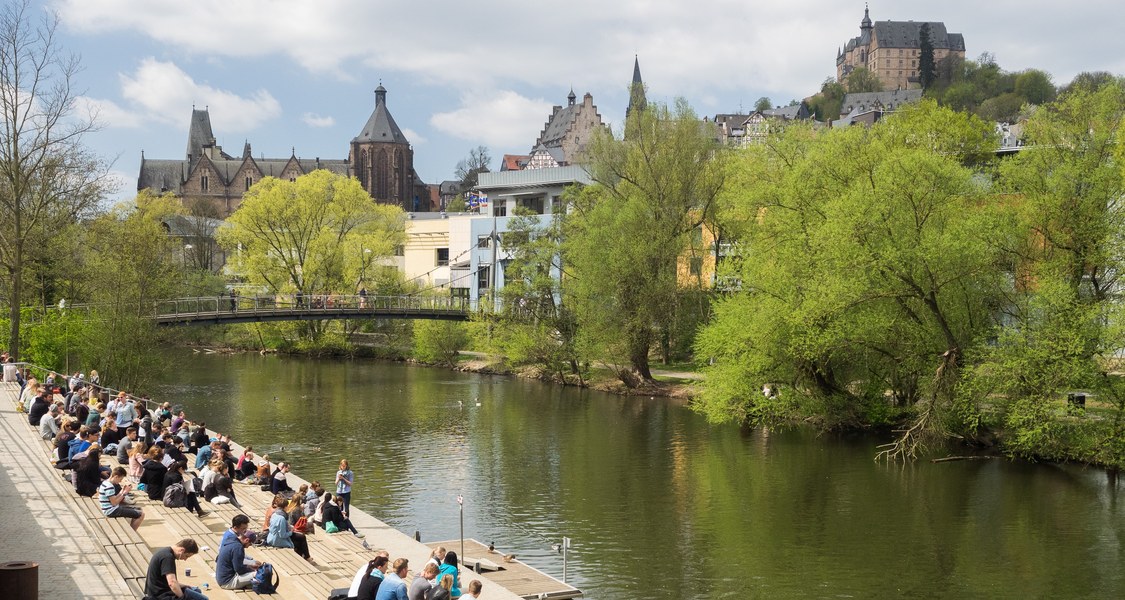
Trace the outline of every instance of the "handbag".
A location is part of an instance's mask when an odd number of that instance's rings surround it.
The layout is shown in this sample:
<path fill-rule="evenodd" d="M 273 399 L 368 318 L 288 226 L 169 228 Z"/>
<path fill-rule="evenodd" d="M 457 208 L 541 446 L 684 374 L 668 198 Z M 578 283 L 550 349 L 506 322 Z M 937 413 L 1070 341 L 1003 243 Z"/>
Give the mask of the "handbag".
<path fill-rule="evenodd" d="M 304 532 L 307 526 L 307 518 L 301 515 L 294 524 L 293 527 L 294 530 L 300 532 Z"/>
<path fill-rule="evenodd" d="M 325 531 L 328 533 L 337 533 L 340 531 L 335 522 L 330 521 L 325 524 Z"/>

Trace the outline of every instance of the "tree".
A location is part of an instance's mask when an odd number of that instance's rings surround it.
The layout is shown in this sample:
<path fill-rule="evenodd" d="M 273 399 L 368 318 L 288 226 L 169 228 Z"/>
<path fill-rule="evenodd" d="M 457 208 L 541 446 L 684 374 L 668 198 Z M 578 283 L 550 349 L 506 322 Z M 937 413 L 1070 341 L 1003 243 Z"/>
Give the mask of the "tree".
<path fill-rule="evenodd" d="M 1017 75 L 1015 81 L 1015 93 L 1023 98 L 1029 103 L 1036 105 L 1040 105 L 1051 101 L 1055 98 L 1056 90 L 1048 73 L 1037 69 L 1029 69 Z"/>
<path fill-rule="evenodd" d="M 414 323 L 414 357 L 422 362 L 440 364 L 448 366 L 455 364 L 459 351 L 465 348 L 468 344 L 469 338 L 464 325 L 456 322 L 420 320 Z"/>
<path fill-rule="evenodd" d="M 919 29 L 919 41 L 920 45 L 919 56 L 919 75 L 921 86 L 924 90 L 930 88 L 936 77 L 936 69 L 934 57 L 934 49 L 931 36 L 931 30 L 928 22 L 924 22 Z"/>
<path fill-rule="evenodd" d="M 217 233 L 218 241 L 227 251 L 232 269 L 250 284 L 265 287 L 273 293 L 354 293 L 369 270 L 377 268 L 380 260 L 392 256 L 396 247 L 404 243 L 405 214 L 400 208 L 374 203 L 356 180 L 320 170 L 299 177 L 292 182 L 270 177 L 263 178 L 246 193 L 240 206 Z"/>
<path fill-rule="evenodd" d="M 166 234 L 162 221 L 170 216 L 182 214 L 183 210 L 176 198 L 141 192 L 134 201 L 119 206 L 89 223 L 84 246 L 86 251 L 83 262 L 90 300 L 95 306 L 86 327 L 80 327 L 77 344 L 84 363 L 97 365 L 102 374 L 121 387 L 132 387 L 151 381 L 161 368 L 163 362 L 151 351 L 161 339 L 150 317 L 159 300 L 177 296 L 185 273 L 179 242 Z"/>
<path fill-rule="evenodd" d="M 810 100 L 809 107 L 815 118 L 820 121 L 828 121 L 840 118 L 843 100 L 846 93 L 844 86 L 833 78 L 827 78 L 822 85 L 821 91 Z"/>
<path fill-rule="evenodd" d="M 650 378 L 649 352 L 677 314 L 680 295 L 676 266 L 693 230 L 713 216 L 716 198 L 723 185 L 722 152 L 685 102 L 679 99 L 673 110 L 661 105 L 651 105 L 645 110 L 631 113 L 622 140 L 603 132 L 588 145 L 588 167 L 594 184 L 569 195 L 572 208 L 564 221 L 563 263 L 568 273 L 564 277 L 565 299 L 577 314 L 579 352 L 621 365 L 617 373 L 628 386 Z"/>
<path fill-rule="evenodd" d="M 932 434 L 944 431 L 965 354 L 989 328 L 994 307 L 1009 287 L 998 249 L 1010 243 L 1003 205 L 986 202 L 970 165 L 996 148 L 992 128 L 976 118 L 925 102 L 900 109 L 873 127 L 822 131 L 793 126 L 780 138 L 740 155 L 719 221 L 744 258 L 729 261 L 729 273 L 741 280 L 741 289 L 718 303 L 715 317 L 700 335 L 696 354 L 712 359 L 698 408 L 712 418 L 758 421 L 779 417 L 813 417 L 827 427 L 888 422 L 899 409 L 908 422 L 898 450 L 909 455 Z M 762 396 L 764 386 L 782 387 L 780 396 Z"/>
<path fill-rule="evenodd" d="M 517 209 L 516 215 L 510 219 L 503 241 L 505 251 L 504 286 L 501 292 L 500 310 L 494 317 L 502 325 L 494 329 L 494 342 L 502 354 L 515 364 L 533 364 L 564 381 L 567 371 L 583 380 L 576 347 L 577 325 L 573 311 L 562 300 L 562 215 L 555 215 L 545 222 L 546 217 Z"/>
<path fill-rule="evenodd" d="M 467 157 L 458 162 L 455 171 L 455 176 L 460 182 L 460 191 L 463 193 L 476 188 L 480 173 L 485 173 L 490 172 L 490 166 L 491 160 L 489 149 L 485 146 L 481 145 L 471 150 Z"/>
<path fill-rule="evenodd" d="M 850 72 L 846 77 L 844 83 L 848 93 L 879 92 L 884 90 L 883 84 L 876 74 L 863 67 L 857 67 Z"/>
<path fill-rule="evenodd" d="M 0 16 L 0 114 L 4 120 L 0 134 L 0 264 L 6 271 L 9 308 L 9 351 L 18 356 L 20 349 L 20 309 L 24 299 L 24 281 L 26 262 L 37 250 L 31 241 L 44 233 L 48 226 L 74 220 L 89 213 L 108 186 L 106 177 L 107 167 L 84 147 L 82 137 L 95 129 L 93 120 L 75 112 L 78 93 L 72 86 L 79 67 L 78 58 L 62 51 L 55 36 L 58 24 L 57 16 L 45 16 L 41 22 L 34 24 L 30 0 L 6 4 Z"/>
<path fill-rule="evenodd" d="M 755 111 L 762 112 L 767 111 L 773 108 L 770 98 L 766 97 L 760 97 L 756 102 L 754 108 Z"/>

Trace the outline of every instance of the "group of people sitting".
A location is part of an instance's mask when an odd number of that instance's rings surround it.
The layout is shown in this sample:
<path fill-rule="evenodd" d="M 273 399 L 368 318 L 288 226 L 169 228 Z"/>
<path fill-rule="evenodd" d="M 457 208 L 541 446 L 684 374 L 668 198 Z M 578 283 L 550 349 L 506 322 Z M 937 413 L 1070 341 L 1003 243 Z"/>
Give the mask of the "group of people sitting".
<path fill-rule="evenodd" d="M 253 544 L 289 548 L 314 565 L 306 536 L 319 527 L 328 533 L 345 532 L 363 538 L 348 517 L 353 476 L 344 459 L 336 476 L 335 494 L 316 481 L 293 490 L 288 483 L 289 464 L 281 461 L 274 470 L 267 454 L 259 462 L 250 446 L 234 457 L 228 436 L 209 437 L 205 423 L 190 423 L 182 409 L 174 411 L 168 403 L 150 411 L 146 398 L 132 399 L 123 391 L 110 398 L 99 385 L 97 371 L 91 371 L 89 379 L 78 372 L 64 382 L 53 372 L 41 383 L 23 371 L 15 372 L 21 385 L 20 407 L 26 406 L 30 425 L 37 425 L 44 440 L 53 440 L 55 467 L 68 473 L 78 495 L 98 498 L 100 510 L 109 518 L 127 518 L 135 531 L 145 519 L 144 510 L 134 504 L 134 490 L 171 507 L 184 507 L 202 517 L 208 514 L 199 498 L 214 505 L 228 503 L 241 508 L 234 489 L 234 480 L 258 485 L 274 494 L 270 507 L 265 512 L 262 531 L 250 532 L 250 519 L 244 514 L 235 515 L 220 543 L 215 578 L 223 589 L 249 588 L 260 563 L 244 553 Z M 404 557 L 391 562 L 387 551 L 380 551 L 357 572 L 346 597 L 358 600 L 416 600 L 475 599 L 481 590 L 480 581 L 471 581 L 466 594 L 462 595 L 457 554 L 438 547 L 421 573 L 407 586 L 408 561 Z M 162 550 L 163 554 L 153 556 L 145 591 L 164 592 L 178 587 L 183 597 L 206 600 L 199 590 L 177 584 L 174 559 L 185 559 L 199 550 L 180 544 Z M 101 466 L 102 453 L 113 454 L 119 466 Z"/>
<path fill-rule="evenodd" d="M 458 556 L 453 552 L 440 547 L 434 549 L 428 562 L 408 585 L 406 579 L 409 572 L 409 561 L 405 558 L 400 558 L 391 563 L 389 553 L 381 550 L 376 552 L 376 556 L 358 570 L 347 592 L 346 600 L 446 600 L 455 599 L 474 600 L 478 598 L 482 588 L 481 580 L 471 581 L 463 595 L 460 583 Z"/>

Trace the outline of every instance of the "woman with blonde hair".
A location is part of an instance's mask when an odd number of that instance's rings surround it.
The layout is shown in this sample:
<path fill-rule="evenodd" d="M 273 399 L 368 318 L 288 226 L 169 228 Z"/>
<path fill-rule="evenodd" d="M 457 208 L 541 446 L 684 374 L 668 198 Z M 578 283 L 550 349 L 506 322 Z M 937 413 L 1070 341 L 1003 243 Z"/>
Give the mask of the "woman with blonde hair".
<path fill-rule="evenodd" d="M 347 459 L 341 459 L 335 481 L 337 486 L 336 493 L 337 497 L 341 503 L 341 507 L 345 515 L 350 514 L 350 503 L 352 487 L 354 482 L 354 474 L 350 469 Z"/>
<path fill-rule="evenodd" d="M 448 574 L 438 576 L 440 577 L 438 585 L 434 587 L 428 600 L 449 600 L 454 597 L 452 596 L 453 580 L 453 576 Z"/>

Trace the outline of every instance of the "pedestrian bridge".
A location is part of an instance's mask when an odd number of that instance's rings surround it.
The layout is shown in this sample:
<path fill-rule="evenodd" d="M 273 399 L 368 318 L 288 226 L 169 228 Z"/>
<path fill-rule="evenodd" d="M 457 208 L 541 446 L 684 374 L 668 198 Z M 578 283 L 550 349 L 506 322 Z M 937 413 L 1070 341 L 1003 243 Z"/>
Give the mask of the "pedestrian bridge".
<path fill-rule="evenodd" d="M 281 321 L 386 318 L 467 321 L 471 312 L 469 298 L 414 296 L 279 295 L 273 296 L 235 297 L 221 296 L 169 299 L 156 302 L 153 318 L 158 325 L 167 326 L 224 324 Z"/>

